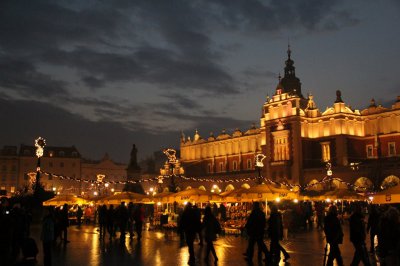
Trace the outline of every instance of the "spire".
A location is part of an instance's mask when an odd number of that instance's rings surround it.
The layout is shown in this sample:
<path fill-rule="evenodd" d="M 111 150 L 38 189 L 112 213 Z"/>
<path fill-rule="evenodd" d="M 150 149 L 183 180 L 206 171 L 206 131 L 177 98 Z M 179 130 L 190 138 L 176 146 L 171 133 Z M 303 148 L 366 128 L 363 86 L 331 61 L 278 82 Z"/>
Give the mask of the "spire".
<path fill-rule="evenodd" d="M 303 98 L 301 91 L 301 84 L 300 80 L 296 77 L 295 71 L 294 62 L 291 58 L 291 56 L 292 50 L 291 52 L 290 44 L 288 44 L 287 54 L 288 58 L 285 62 L 284 72 L 284 76 L 280 81 L 281 84 L 283 88 L 283 92 L 286 93 L 299 96 Z"/>

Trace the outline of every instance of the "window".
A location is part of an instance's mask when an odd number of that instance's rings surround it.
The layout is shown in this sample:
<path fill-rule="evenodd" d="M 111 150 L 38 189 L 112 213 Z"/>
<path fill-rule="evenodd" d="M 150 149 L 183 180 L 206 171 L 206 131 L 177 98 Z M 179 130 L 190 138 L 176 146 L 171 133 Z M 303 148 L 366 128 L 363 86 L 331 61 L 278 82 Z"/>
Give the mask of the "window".
<path fill-rule="evenodd" d="M 59 154 L 60 157 L 64 157 L 65 156 L 65 152 L 64 151 L 60 151 Z"/>
<path fill-rule="evenodd" d="M 208 173 L 212 173 L 212 165 L 210 162 L 208 165 Z"/>
<path fill-rule="evenodd" d="M 367 158 L 373 158 L 373 145 L 366 145 L 366 148 Z"/>
<path fill-rule="evenodd" d="M 60 167 L 64 167 L 64 162 L 60 162 Z"/>
<path fill-rule="evenodd" d="M 49 151 L 49 157 L 53 157 L 54 156 L 54 152 L 53 151 Z"/>
<path fill-rule="evenodd" d="M 223 172 L 224 170 L 224 163 L 222 162 L 220 162 L 219 165 L 220 172 Z"/>
<path fill-rule="evenodd" d="M 232 164 L 233 171 L 237 171 L 238 170 L 237 167 L 237 161 L 233 161 L 233 166 Z"/>
<path fill-rule="evenodd" d="M 26 155 L 30 155 L 31 154 L 30 150 L 26 149 L 27 150 L 24 150 L 23 154 Z"/>
<path fill-rule="evenodd" d="M 327 162 L 330 161 L 331 157 L 330 156 L 330 142 L 324 142 L 320 143 L 321 145 L 321 150 L 322 158 L 323 162 Z"/>
<path fill-rule="evenodd" d="M 247 161 L 247 169 L 252 169 L 252 161 L 253 160 L 249 159 Z"/>
<path fill-rule="evenodd" d="M 15 172 L 16 172 L 17 168 L 16 165 L 13 165 L 12 167 L 12 171 Z"/>
<path fill-rule="evenodd" d="M 396 156 L 396 153 L 395 142 L 389 142 L 388 145 L 388 156 Z"/>
<path fill-rule="evenodd" d="M 2 171 L 5 172 L 7 171 L 7 166 L 5 165 L 2 166 Z"/>

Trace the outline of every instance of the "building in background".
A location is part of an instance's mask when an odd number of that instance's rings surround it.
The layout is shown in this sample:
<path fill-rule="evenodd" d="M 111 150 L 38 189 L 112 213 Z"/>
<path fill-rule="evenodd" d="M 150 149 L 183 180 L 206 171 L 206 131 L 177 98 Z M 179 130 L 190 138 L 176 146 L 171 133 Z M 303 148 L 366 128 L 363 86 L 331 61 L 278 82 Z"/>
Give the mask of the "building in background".
<path fill-rule="evenodd" d="M 257 176 L 255 169 L 255 155 L 261 153 L 265 155 L 264 166 L 261 172 L 263 176 L 276 182 L 304 185 L 320 182 L 327 176 L 327 165 L 331 165 L 333 176 L 345 182 L 335 181 L 328 185 L 336 187 L 343 186 L 344 182 L 361 187 L 372 187 L 376 188 L 399 182 L 400 170 L 400 97 L 388 108 L 377 105 L 373 99 L 367 109 L 361 111 L 350 108 L 343 99 L 340 90 L 333 94 L 333 105 L 324 111 L 320 111 L 311 94 L 305 99 L 302 93 L 300 79 L 296 77 L 294 64 L 289 47 L 284 70 L 284 77 L 279 79 L 274 95 L 268 97 L 263 105 L 259 128 L 254 126 L 243 133 L 238 128 L 230 134 L 223 130 L 217 137 L 212 134 L 207 138 L 202 138 L 197 130 L 193 138 L 181 136 L 181 161 L 187 177 L 215 179 L 215 183 L 200 184 L 191 186 L 204 186 L 211 190 L 218 181 Z M 246 182 L 235 182 L 218 184 L 221 190 L 225 190 L 244 185 L 254 185 L 257 180 Z"/>

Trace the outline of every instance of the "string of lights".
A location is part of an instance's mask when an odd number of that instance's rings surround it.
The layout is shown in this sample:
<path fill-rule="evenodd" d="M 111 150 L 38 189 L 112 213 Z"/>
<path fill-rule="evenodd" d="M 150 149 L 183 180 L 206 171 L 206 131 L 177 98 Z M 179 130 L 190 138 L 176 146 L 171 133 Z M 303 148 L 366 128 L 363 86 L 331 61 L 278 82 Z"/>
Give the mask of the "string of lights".
<path fill-rule="evenodd" d="M 160 178 L 165 179 L 171 178 L 171 175 L 166 175 L 143 179 L 135 180 L 107 180 L 107 181 L 95 179 L 85 179 L 56 174 L 42 171 L 39 173 L 46 175 L 51 175 L 52 177 L 59 178 L 63 180 L 70 180 L 79 182 L 90 183 L 98 184 L 98 183 L 121 184 L 133 183 L 158 182 Z M 367 187 L 362 186 L 358 186 L 334 177 L 326 178 L 318 182 L 306 185 L 292 184 L 284 181 L 282 182 L 275 181 L 265 177 L 260 177 L 264 180 L 269 183 L 273 184 L 277 186 L 285 186 L 290 189 L 297 187 L 301 190 L 306 190 L 318 185 L 325 184 L 332 181 L 336 181 L 340 183 L 345 184 L 349 188 L 356 190 L 367 190 Z M 189 180 L 199 182 L 225 183 L 236 183 L 253 181 L 259 179 L 259 176 L 252 177 L 231 179 L 220 179 L 206 178 L 188 177 L 183 175 L 179 175 L 179 177 L 185 180 Z"/>

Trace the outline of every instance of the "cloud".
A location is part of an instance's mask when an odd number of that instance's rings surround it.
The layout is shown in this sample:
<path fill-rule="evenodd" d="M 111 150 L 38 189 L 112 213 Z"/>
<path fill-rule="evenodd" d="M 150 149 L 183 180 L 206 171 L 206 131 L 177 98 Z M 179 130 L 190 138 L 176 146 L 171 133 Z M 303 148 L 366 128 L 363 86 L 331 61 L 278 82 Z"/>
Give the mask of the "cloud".
<path fill-rule="evenodd" d="M 8 92 L 12 91 L 20 96 L 27 98 L 52 97 L 66 95 L 69 93 L 66 89 L 67 82 L 59 80 L 55 80 L 52 76 L 39 72 L 34 65 L 26 61 L 15 60 L 7 57 L 0 57 L 0 88 Z"/>

